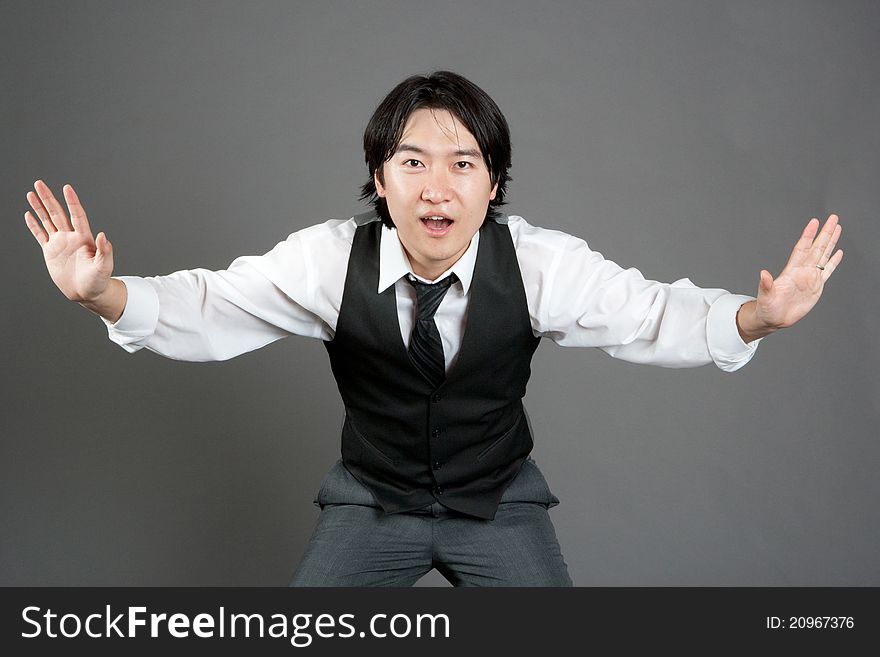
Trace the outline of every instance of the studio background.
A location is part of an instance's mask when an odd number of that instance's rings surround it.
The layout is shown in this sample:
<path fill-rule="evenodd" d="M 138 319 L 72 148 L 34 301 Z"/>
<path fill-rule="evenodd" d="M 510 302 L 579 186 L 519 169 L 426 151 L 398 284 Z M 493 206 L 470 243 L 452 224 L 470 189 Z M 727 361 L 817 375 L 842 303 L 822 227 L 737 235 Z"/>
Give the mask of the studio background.
<path fill-rule="evenodd" d="M 342 407 L 321 342 L 293 337 L 223 363 L 180 363 L 143 351 L 131 356 L 108 340 L 101 320 L 63 298 L 48 278 L 39 247 L 25 227 L 26 193 L 40 177 L 60 196 L 63 183 L 75 185 L 93 226 L 113 241 L 117 275 L 156 275 L 196 266 L 222 270 L 238 255 L 264 253 L 296 229 L 363 211 L 357 193 L 366 176 L 360 136 L 378 101 L 405 76 L 447 67 L 469 77 L 498 101 L 512 128 L 514 156 L 507 213 L 582 237 L 605 256 L 659 281 L 688 277 L 697 284 L 755 296 L 761 267 L 777 276 L 808 219 L 840 214 L 845 256 L 815 310 L 794 328 L 766 338 L 751 363 L 732 375 L 713 366 L 676 370 L 623 363 L 598 350 L 564 349 L 545 341 L 536 354 L 526 405 L 536 434 L 534 456 L 562 504 L 550 512 L 575 585 L 880 586 L 878 484 L 878 208 L 880 204 L 880 3 L 855 1 L 409 2 L 2 2 L 0 83 L 3 395 L 0 473 L 0 585 L 286 585 L 318 518 L 312 498 L 339 453 Z M 419 585 L 447 585 L 432 572 Z"/>

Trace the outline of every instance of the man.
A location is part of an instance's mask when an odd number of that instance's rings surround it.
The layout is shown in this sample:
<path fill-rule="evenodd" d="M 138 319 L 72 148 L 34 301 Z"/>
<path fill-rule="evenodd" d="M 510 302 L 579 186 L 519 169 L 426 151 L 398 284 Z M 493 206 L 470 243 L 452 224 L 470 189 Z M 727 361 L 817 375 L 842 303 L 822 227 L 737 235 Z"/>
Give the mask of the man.
<path fill-rule="evenodd" d="M 572 585 L 547 510 L 558 502 L 529 454 L 534 443 L 522 403 L 533 353 L 541 336 L 567 346 L 597 346 L 617 358 L 673 368 L 714 363 L 727 372 L 741 368 L 753 355 L 760 338 L 796 322 L 814 306 L 844 254 L 834 250 L 842 230 L 832 214 L 817 237 L 818 220 L 810 220 L 778 279 L 762 269 L 757 298 L 698 288 L 685 279 L 668 285 L 644 279 L 637 269 L 622 269 L 575 237 L 535 227 L 516 215 L 500 221 L 497 209 L 504 201 L 510 164 L 510 138 L 505 118 L 489 95 L 459 75 L 442 71 L 402 81 L 380 104 L 365 130 L 364 147 L 370 178 L 361 191 L 374 210 L 345 221 L 330 221 L 292 234 L 264 256 L 239 258 L 225 271 L 190 270 L 159 277 L 112 277 L 113 249 L 103 232 L 93 239 L 85 212 L 71 186 L 63 187 L 70 219 L 42 180 L 27 197 L 38 218 L 26 213 L 26 222 L 42 248 L 50 276 L 66 296 L 103 317 L 113 340 L 131 352 L 144 347 L 174 359 L 223 360 L 292 334 L 324 339 L 346 411 L 340 460 L 325 477 L 316 500 L 323 511 L 292 585 L 410 585 L 435 566 L 453 585 Z"/>

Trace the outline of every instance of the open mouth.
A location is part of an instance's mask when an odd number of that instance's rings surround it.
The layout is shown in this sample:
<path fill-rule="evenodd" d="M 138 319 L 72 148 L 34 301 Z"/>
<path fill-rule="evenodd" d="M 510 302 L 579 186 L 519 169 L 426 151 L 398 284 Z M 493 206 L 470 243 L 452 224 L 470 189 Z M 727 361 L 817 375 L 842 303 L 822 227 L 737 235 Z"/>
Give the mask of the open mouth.
<path fill-rule="evenodd" d="M 444 216 L 425 216 L 420 218 L 422 223 L 430 234 L 435 235 L 442 235 L 448 232 L 454 222 L 450 219 Z"/>

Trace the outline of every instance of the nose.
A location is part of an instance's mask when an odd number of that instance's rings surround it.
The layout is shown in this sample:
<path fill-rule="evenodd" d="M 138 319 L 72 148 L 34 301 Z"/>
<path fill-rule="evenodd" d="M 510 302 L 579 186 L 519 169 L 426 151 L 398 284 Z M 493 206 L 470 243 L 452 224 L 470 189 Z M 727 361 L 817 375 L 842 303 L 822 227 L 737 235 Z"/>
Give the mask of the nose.
<path fill-rule="evenodd" d="M 453 189 L 448 176 L 447 172 L 443 171 L 434 170 L 427 173 L 424 183 L 423 190 L 421 196 L 422 200 L 433 203 L 442 203 L 450 200 L 453 193 Z"/>

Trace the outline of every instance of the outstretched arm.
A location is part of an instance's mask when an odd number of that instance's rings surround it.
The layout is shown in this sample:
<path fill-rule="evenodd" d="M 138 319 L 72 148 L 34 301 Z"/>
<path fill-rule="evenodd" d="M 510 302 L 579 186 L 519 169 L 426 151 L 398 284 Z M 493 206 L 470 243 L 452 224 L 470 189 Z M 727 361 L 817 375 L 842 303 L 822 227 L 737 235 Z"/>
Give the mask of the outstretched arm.
<path fill-rule="evenodd" d="M 590 248 L 584 240 L 556 231 L 531 226 L 520 217 L 511 217 L 509 224 L 516 244 L 534 332 L 562 346 L 597 347 L 615 358 L 629 362 L 674 368 L 697 367 L 714 362 L 722 371 L 732 372 L 744 366 L 754 355 L 759 342 L 744 343 L 736 327 L 735 316 L 740 307 L 755 298 L 718 288 L 700 288 L 686 278 L 667 283 L 646 279 L 638 269 L 622 267 Z"/>
<path fill-rule="evenodd" d="M 63 187 L 70 218 L 42 180 L 26 195 L 37 218 L 31 212 L 25 213 L 25 222 L 42 249 L 50 277 L 66 297 L 99 314 L 108 325 L 109 338 L 131 353 L 144 347 L 168 358 L 191 361 L 226 360 L 292 334 L 331 340 L 333 336 L 351 242 L 349 222 L 333 221 L 294 233 L 261 256 L 240 256 L 225 270 L 192 269 L 161 276 L 142 277 L 132 276 L 110 278 L 113 270 L 113 249 L 103 233 L 93 238 L 86 215 L 72 186 Z"/>
<path fill-rule="evenodd" d="M 737 313 L 737 327 L 744 342 L 750 342 L 783 328 L 790 327 L 802 318 L 815 306 L 822 294 L 825 282 L 829 279 L 843 258 L 843 250 L 833 251 L 842 233 L 838 216 L 832 213 L 817 238 L 819 219 L 813 218 L 806 226 L 785 267 L 775 280 L 767 270 L 761 270 L 757 299 L 744 304 Z"/>

